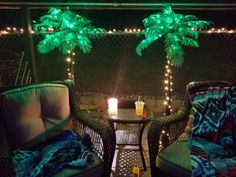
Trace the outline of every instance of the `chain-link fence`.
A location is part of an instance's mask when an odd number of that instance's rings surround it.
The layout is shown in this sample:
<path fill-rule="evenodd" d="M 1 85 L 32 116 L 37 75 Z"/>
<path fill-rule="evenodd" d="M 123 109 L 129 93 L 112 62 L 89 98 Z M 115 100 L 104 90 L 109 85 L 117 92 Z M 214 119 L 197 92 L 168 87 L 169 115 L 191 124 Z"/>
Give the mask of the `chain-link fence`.
<path fill-rule="evenodd" d="M 75 64 L 75 82 L 80 92 L 92 92 L 113 95 L 146 95 L 158 97 L 164 97 L 164 76 L 166 60 L 164 50 L 164 42 L 161 40 L 154 43 L 144 50 L 142 58 L 135 53 L 135 48 L 141 40 L 143 36 L 138 36 L 134 33 L 108 33 L 104 38 L 92 41 L 93 45 L 91 53 L 87 54 L 83 54 L 78 50 L 76 51 Z M 236 33 L 202 33 L 199 37 L 200 48 L 185 48 L 184 64 L 181 67 L 173 69 L 173 97 L 183 97 L 185 90 L 185 86 L 188 82 L 196 80 L 220 80 L 235 81 L 236 69 Z M 36 62 L 38 81 L 58 80 L 67 79 L 67 74 L 65 57 L 56 50 L 43 56 L 36 51 Z M 9 50 L 17 52 L 23 51 L 23 35 L 15 34 L 17 35 L 0 35 L 0 50 Z M 34 36 L 34 40 L 35 48 L 37 48 L 37 44 L 40 39 L 38 36 Z"/>
<path fill-rule="evenodd" d="M 12 87 L 18 85 L 23 85 L 29 83 L 31 83 L 32 79 L 30 66 L 28 60 L 27 62 L 24 56 L 23 43 L 21 39 L 21 35 L 1 35 L 0 38 L 0 87 Z"/>

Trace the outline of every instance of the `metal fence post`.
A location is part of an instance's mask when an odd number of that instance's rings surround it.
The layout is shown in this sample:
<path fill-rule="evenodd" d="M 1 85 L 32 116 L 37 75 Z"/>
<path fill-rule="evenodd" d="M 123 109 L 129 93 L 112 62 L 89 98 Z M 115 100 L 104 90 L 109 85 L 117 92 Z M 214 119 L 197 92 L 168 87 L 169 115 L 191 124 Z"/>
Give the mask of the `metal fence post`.
<path fill-rule="evenodd" d="M 33 39 L 31 31 L 32 30 L 31 25 L 31 17 L 30 10 L 29 8 L 25 6 L 21 6 L 21 19 L 24 31 L 23 35 L 24 47 L 25 55 L 27 59 L 27 61 L 29 61 L 31 62 L 31 66 L 33 75 L 33 79 L 36 84 L 37 82 L 37 75 L 36 66 L 35 55 Z"/>

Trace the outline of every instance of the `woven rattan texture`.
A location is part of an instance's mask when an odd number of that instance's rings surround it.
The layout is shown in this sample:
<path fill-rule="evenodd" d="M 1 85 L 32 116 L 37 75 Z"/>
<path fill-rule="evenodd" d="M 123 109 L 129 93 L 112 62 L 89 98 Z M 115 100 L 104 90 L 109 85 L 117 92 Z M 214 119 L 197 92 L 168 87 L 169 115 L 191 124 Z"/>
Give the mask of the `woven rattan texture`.
<path fill-rule="evenodd" d="M 166 147 L 171 143 L 177 139 L 184 131 L 185 126 L 186 128 L 187 121 L 189 117 L 191 106 L 187 92 L 186 92 L 184 101 L 180 110 L 176 113 L 169 116 L 161 117 L 155 117 L 157 118 L 152 121 L 150 128 L 148 132 L 148 141 L 149 153 L 150 163 L 151 173 L 153 177 L 158 177 L 162 174 L 158 170 L 156 166 L 156 158 L 159 152 Z M 164 136 L 163 138 L 162 134 L 163 130 L 166 132 L 165 135 L 168 133 L 169 135 L 168 137 Z M 162 140 L 162 146 L 158 143 Z"/>

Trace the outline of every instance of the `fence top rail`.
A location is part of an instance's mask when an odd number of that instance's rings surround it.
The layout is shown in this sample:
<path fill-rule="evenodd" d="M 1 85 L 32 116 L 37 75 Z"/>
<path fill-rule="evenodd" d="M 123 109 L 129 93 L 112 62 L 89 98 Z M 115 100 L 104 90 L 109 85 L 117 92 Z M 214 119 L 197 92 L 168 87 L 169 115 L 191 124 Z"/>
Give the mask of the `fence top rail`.
<path fill-rule="evenodd" d="M 61 2 L 57 2 L 49 1 L 51 2 L 28 0 L 29 1 L 0 0 L 0 9 L 19 9 L 23 6 L 25 6 L 31 9 L 47 9 L 51 7 L 52 6 L 58 6 L 64 8 L 68 7 L 68 6 L 73 9 L 117 9 L 138 10 L 143 9 L 147 10 L 147 9 L 151 10 L 162 9 L 166 6 L 170 4 L 168 3 L 119 3 L 118 1 L 112 2 Z M 206 3 L 201 3 L 197 2 L 199 3 L 171 3 L 171 5 L 174 9 L 185 10 L 235 10 L 236 8 L 236 3 L 234 2 Z"/>

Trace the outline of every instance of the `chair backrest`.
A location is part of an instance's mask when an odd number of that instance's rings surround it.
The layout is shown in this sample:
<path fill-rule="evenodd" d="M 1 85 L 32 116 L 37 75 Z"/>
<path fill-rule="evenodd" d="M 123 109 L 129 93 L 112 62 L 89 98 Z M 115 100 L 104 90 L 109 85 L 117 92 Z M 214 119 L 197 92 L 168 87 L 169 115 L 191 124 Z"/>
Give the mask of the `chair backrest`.
<path fill-rule="evenodd" d="M 212 82 L 207 82 L 199 83 L 194 85 L 190 85 L 188 89 L 190 93 L 190 99 L 192 106 L 191 116 L 193 120 L 192 133 L 192 137 L 200 137 L 212 142 L 227 146 L 227 143 L 234 143 L 232 137 L 233 130 L 236 123 L 235 117 L 236 111 L 236 85 L 226 82 L 222 82 L 218 81 L 216 82 L 210 81 Z M 229 139 L 232 138 L 231 142 L 222 142 Z"/>
<path fill-rule="evenodd" d="M 46 139 L 55 135 L 62 131 L 62 130 L 70 128 L 70 118 L 69 90 L 66 85 L 60 84 L 46 83 L 48 84 L 37 84 L 25 86 L 5 91 L 0 94 L 0 103 L 1 119 L 3 119 L 4 125 L 6 129 L 10 143 L 13 149 L 15 149 L 22 146 L 30 141 L 31 141 L 31 145 L 41 142 L 45 141 Z"/>

